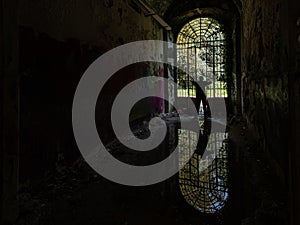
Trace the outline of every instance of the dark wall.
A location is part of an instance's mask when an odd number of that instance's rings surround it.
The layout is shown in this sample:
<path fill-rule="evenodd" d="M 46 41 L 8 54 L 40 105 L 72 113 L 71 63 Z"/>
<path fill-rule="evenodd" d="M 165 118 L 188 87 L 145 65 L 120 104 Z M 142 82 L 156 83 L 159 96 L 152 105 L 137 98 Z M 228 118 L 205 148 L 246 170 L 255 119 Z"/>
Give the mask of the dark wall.
<path fill-rule="evenodd" d="M 87 5 L 86 1 L 45 1 L 22 0 L 19 4 L 19 19 L 20 33 L 19 37 L 20 49 L 20 56 L 21 116 L 21 159 L 20 163 L 21 169 L 21 179 L 25 180 L 30 177 L 38 177 L 44 174 L 46 170 L 55 168 L 57 160 L 62 158 L 71 162 L 79 156 L 72 130 L 72 103 L 74 94 L 79 81 L 84 72 L 92 62 L 102 54 L 113 48 L 132 41 L 148 39 L 163 40 L 163 28 L 150 16 L 146 16 L 141 7 L 129 1 L 90 1 Z M 96 118 L 100 123 L 98 127 L 102 137 L 107 141 L 112 139 L 112 131 L 106 122 L 110 120 L 110 109 L 114 97 L 124 85 L 142 75 L 159 75 L 153 67 L 144 64 L 119 71 L 119 77 L 107 84 L 97 107 L 97 114 Z M 142 106 L 136 112 L 135 118 L 147 116 L 147 108 Z"/>
<path fill-rule="evenodd" d="M 299 144 L 295 137 L 299 135 L 299 111 L 299 28 L 297 28 L 297 19 L 300 14 L 300 6 L 299 1 L 284 1 L 280 0 L 270 1 L 252 1 L 244 0 L 242 3 L 241 23 L 242 59 L 242 79 L 243 113 L 247 120 L 248 125 L 255 137 L 255 152 L 264 155 L 267 163 L 263 166 L 272 168 L 273 184 L 273 190 L 279 188 L 276 193 L 274 199 L 280 199 L 284 192 L 289 192 L 290 208 L 299 209 L 299 164 L 298 160 Z M 298 209 L 297 213 L 291 214 L 291 224 L 299 224 Z M 247 185 L 250 192 L 256 186 Z"/>
<path fill-rule="evenodd" d="M 282 182 L 284 182 L 284 176 L 287 172 L 288 168 L 287 162 L 288 118 L 289 109 L 288 104 L 289 100 L 288 79 L 288 38 L 286 28 L 286 5 L 284 1 L 278 0 L 270 2 L 268 1 L 247 1 L 243 1 L 242 15 L 242 74 L 243 112 L 247 119 L 249 126 L 255 130 L 260 143 L 259 148 L 268 155 L 274 168 Z"/>
<path fill-rule="evenodd" d="M 21 107 L 21 149 L 20 153 L 21 179 L 37 176 L 43 174 L 45 170 L 54 167 L 54 163 L 60 154 L 69 159 L 74 159 L 78 154 L 74 138 L 72 134 L 71 113 L 73 96 L 77 85 L 83 73 L 90 63 L 100 55 L 104 50 L 94 46 L 88 45 L 81 45 L 79 41 L 72 39 L 63 42 L 55 39 L 44 33 L 40 33 L 30 28 L 24 27 L 20 27 L 20 71 L 21 77 L 20 81 Z"/>
<path fill-rule="evenodd" d="M 289 49 L 290 60 L 289 61 L 289 106 L 290 110 L 289 121 L 289 146 L 290 168 L 290 172 L 289 176 L 290 180 L 290 193 L 292 212 L 292 224 L 300 224 L 300 217 L 298 212 L 300 211 L 300 168 L 299 164 L 300 154 L 300 139 L 299 141 L 300 128 L 299 123 L 300 125 L 300 6 L 299 1 L 293 0 L 289 0 L 288 3 L 288 21 Z"/>
<path fill-rule="evenodd" d="M 1 0 L 0 3 L 0 60 L 0 137 L 0 202 L 0 224 L 14 221 L 18 214 L 18 208 L 16 194 L 18 190 L 19 157 L 18 159 L 19 151 L 19 88 L 18 65 L 18 37 L 17 14 L 17 1 L 12 0 L 12 1 Z"/>

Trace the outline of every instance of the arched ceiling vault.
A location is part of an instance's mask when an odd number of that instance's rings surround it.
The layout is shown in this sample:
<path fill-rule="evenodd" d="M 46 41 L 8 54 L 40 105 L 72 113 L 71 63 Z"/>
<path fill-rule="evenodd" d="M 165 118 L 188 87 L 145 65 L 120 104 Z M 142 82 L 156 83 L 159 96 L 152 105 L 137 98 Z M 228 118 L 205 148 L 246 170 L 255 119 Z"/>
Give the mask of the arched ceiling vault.
<path fill-rule="evenodd" d="M 165 21 L 172 27 L 173 32 L 176 37 L 181 28 L 188 22 L 198 17 L 210 17 L 216 19 L 220 23 L 224 25 L 224 27 L 230 29 L 233 20 L 239 16 L 241 5 L 240 0 L 147 0 L 148 2 Z"/>

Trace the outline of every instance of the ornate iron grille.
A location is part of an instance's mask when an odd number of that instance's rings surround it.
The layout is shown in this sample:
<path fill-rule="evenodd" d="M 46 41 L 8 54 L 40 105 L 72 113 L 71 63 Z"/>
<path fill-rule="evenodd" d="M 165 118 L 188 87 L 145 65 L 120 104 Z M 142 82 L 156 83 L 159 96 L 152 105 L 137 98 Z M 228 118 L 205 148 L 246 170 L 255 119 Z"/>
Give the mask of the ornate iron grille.
<path fill-rule="evenodd" d="M 177 39 L 177 63 L 183 66 L 188 71 L 189 75 L 180 70 L 177 73 L 177 81 L 180 87 L 177 91 L 178 97 L 196 97 L 196 89 L 191 77 L 194 77 L 196 81 L 200 82 L 202 88 L 208 98 L 223 97 L 227 97 L 227 91 L 224 82 L 220 79 L 225 77 L 225 42 L 224 33 L 222 32 L 220 24 L 215 20 L 211 18 L 197 18 L 187 23 L 181 30 Z"/>

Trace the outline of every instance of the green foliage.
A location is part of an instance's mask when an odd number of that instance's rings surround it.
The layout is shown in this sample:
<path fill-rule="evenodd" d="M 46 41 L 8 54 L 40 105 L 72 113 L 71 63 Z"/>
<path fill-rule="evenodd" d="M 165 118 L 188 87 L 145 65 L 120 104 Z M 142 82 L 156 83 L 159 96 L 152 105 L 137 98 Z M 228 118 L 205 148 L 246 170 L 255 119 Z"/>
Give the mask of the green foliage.
<path fill-rule="evenodd" d="M 226 31 L 223 26 L 213 19 L 211 18 L 198 18 L 188 23 L 182 28 L 178 38 L 179 43 L 187 50 L 178 51 L 178 63 L 190 72 L 194 73 L 197 80 L 200 76 L 204 76 L 206 80 L 211 81 L 213 80 L 222 82 L 225 89 L 228 81 L 228 75 L 231 70 L 227 62 L 229 62 L 228 57 L 228 51 L 227 47 L 228 41 Z M 189 87 L 187 75 L 181 71 L 178 71 L 178 83 L 184 88 Z M 198 70 L 195 70 L 196 66 Z"/>

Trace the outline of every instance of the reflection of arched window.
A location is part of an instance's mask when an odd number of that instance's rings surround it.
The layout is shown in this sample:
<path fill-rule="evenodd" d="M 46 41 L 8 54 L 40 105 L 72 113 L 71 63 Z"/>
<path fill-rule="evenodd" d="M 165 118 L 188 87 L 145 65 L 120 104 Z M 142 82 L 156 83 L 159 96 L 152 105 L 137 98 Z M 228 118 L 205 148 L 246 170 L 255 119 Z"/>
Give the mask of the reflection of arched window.
<path fill-rule="evenodd" d="M 179 172 L 179 183 L 181 192 L 187 202 L 202 213 L 214 213 L 222 209 L 224 206 L 228 197 L 228 189 L 227 180 L 228 176 L 227 153 L 226 139 L 226 134 L 222 133 L 212 133 L 206 149 L 209 152 L 208 157 L 213 157 L 212 163 L 207 163 L 211 160 L 201 160 L 201 156 L 194 152 L 190 160 Z M 189 147 L 189 143 L 192 138 L 196 138 L 196 133 L 184 130 L 179 130 L 179 143 L 178 143 L 180 155 L 180 164 L 188 157 L 190 157 Z"/>
<path fill-rule="evenodd" d="M 196 92 L 195 87 L 192 82 L 192 77 L 198 81 L 203 78 L 205 89 L 205 93 L 207 97 L 227 97 L 227 91 L 223 81 L 221 81 L 225 76 L 225 38 L 220 25 L 218 22 L 211 18 L 197 18 L 187 23 L 181 30 L 177 39 L 177 60 L 178 64 L 184 67 L 190 76 L 180 70 L 177 72 L 177 82 L 182 87 L 178 89 L 178 97 L 196 97 Z"/>

